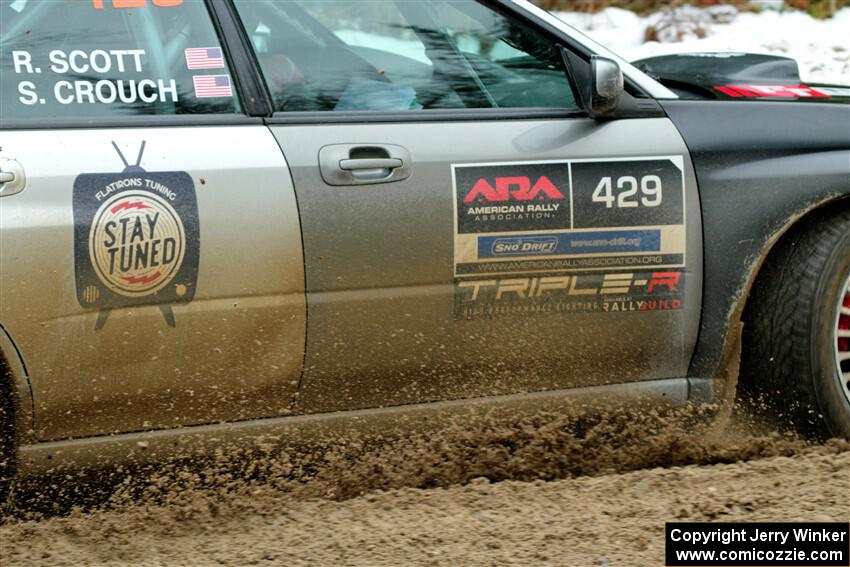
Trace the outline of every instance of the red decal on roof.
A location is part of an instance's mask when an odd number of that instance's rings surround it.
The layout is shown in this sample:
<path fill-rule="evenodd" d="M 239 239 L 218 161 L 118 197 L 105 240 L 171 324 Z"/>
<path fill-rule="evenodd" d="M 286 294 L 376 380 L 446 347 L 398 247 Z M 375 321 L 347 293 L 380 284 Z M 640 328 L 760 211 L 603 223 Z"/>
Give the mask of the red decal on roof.
<path fill-rule="evenodd" d="M 830 98 L 831 95 L 816 88 L 804 85 L 728 85 L 724 86 L 716 86 L 713 88 L 733 98 L 750 97 L 748 98 L 761 97 L 804 98 Z"/>
<path fill-rule="evenodd" d="M 737 98 L 751 96 L 755 96 L 746 92 L 742 93 L 733 87 L 725 86 L 715 86 L 714 88 L 719 91 L 731 97 Z"/>

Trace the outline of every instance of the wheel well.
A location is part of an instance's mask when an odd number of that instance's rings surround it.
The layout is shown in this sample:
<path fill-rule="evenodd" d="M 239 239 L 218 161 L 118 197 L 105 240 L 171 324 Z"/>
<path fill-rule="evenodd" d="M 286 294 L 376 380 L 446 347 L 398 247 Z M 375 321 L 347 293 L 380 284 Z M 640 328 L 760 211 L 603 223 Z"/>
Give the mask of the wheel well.
<path fill-rule="evenodd" d="M 774 239 L 750 280 L 740 316 L 740 321 L 744 322 L 742 340 L 745 352 L 750 339 L 747 323 L 753 315 L 754 298 L 767 278 L 771 277 L 772 272 L 784 255 L 789 246 L 794 246 L 801 236 L 814 225 L 840 213 L 850 210 L 850 195 L 822 203 L 787 225 Z M 742 371 L 739 375 L 738 389 L 744 393 L 753 393 L 755 377 L 743 372 L 746 361 L 742 360 Z"/>
<path fill-rule="evenodd" d="M 0 323 L 0 453 L 3 449 L 7 439 L 16 444 L 26 444 L 34 441 L 34 410 L 31 386 L 26 366 L 18 348 L 4 326 Z M 11 431 L 11 435 L 6 434 Z"/>
<path fill-rule="evenodd" d="M 832 216 L 850 209 L 850 195 L 822 204 L 807 212 L 783 230 L 763 258 L 755 274 L 751 279 L 751 284 L 748 290 L 742 319 L 746 321 L 751 303 L 752 295 L 762 279 L 768 274 L 786 247 L 791 245 L 815 223 L 825 220 Z"/>

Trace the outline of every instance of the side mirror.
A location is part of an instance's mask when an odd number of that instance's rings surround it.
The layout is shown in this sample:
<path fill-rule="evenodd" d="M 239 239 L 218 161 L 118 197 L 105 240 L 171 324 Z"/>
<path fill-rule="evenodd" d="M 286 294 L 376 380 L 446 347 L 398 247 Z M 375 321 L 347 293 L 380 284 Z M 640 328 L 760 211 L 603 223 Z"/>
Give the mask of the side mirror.
<path fill-rule="evenodd" d="M 591 118 L 599 120 L 608 118 L 612 118 L 621 96 L 624 91 L 624 81 L 622 72 L 617 61 L 592 54 L 589 62 L 563 46 L 559 46 L 561 54 L 565 67 L 568 81 L 576 94 L 581 107 L 586 110 Z"/>
<path fill-rule="evenodd" d="M 597 119 L 609 117 L 614 111 L 624 90 L 624 81 L 622 72 L 617 62 L 610 59 L 598 56 L 591 56 L 591 93 L 588 110 L 591 117 Z"/>

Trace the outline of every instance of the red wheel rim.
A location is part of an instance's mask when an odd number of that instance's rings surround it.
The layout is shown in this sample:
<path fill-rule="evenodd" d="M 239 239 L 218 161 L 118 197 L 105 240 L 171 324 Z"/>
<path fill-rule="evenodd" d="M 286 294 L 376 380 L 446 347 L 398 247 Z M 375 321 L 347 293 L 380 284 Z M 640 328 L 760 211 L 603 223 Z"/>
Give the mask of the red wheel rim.
<path fill-rule="evenodd" d="M 848 277 L 838 299 L 834 329 L 835 337 L 833 343 L 835 351 L 835 357 L 839 379 L 847 402 L 850 403 L 850 277 Z"/>

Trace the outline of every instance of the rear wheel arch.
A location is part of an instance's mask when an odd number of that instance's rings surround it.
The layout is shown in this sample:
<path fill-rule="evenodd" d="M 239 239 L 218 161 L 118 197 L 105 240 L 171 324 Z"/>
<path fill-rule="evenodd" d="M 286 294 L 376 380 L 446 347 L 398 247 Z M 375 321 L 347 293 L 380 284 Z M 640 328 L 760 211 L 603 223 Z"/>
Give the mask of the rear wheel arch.
<path fill-rule="evenodd" d="M 35 442 L 35 429 L 33 397 L 27 369 L 22 356 L 11 336 L 4 326 L 0 323 L 0 403 L 5 411 L 6 417 L 0 419 L 0 435 L 4 435 L 8 428 L 12 428 L 14 438 L 18 444 Z"/>
<path fill-rule="evenodd" d="M 14 346 L 4 329 L 0 325 L 0 517 L 2 517 L 17 468 L 17 453 L 23 434 L 32 430 L 32 426 L 26 427 L 26 422 L 21 422 L 21 418 L 28 412 L 22 410 L 22 406 L 32 408 L 31 396 L 29 394 L 29 385 L 25 377 L 25 371 Z M 18 379 L 24 379 L 21 384 Z M 19 384 L 25 385 L 22 389 Z M 23 391 L 24 397 L 20 396 Z"/>
<path fill-rule="evenodd" d="M 745 320 L 752 303 L 752 293 L 760 279 L 764 277 L 767 270 L 777 261 L 787 243 L 797 238 L 804 232 L 809 229 L 814 222 L 845 212 L 850 212 L 850 187 L 847 194 L 816 203 L 795 215 L 786 222 L 770 236 L 762 252 L 752 266 L 740 299 L 733 310 L 729 319 L 735 322 Z"/>

